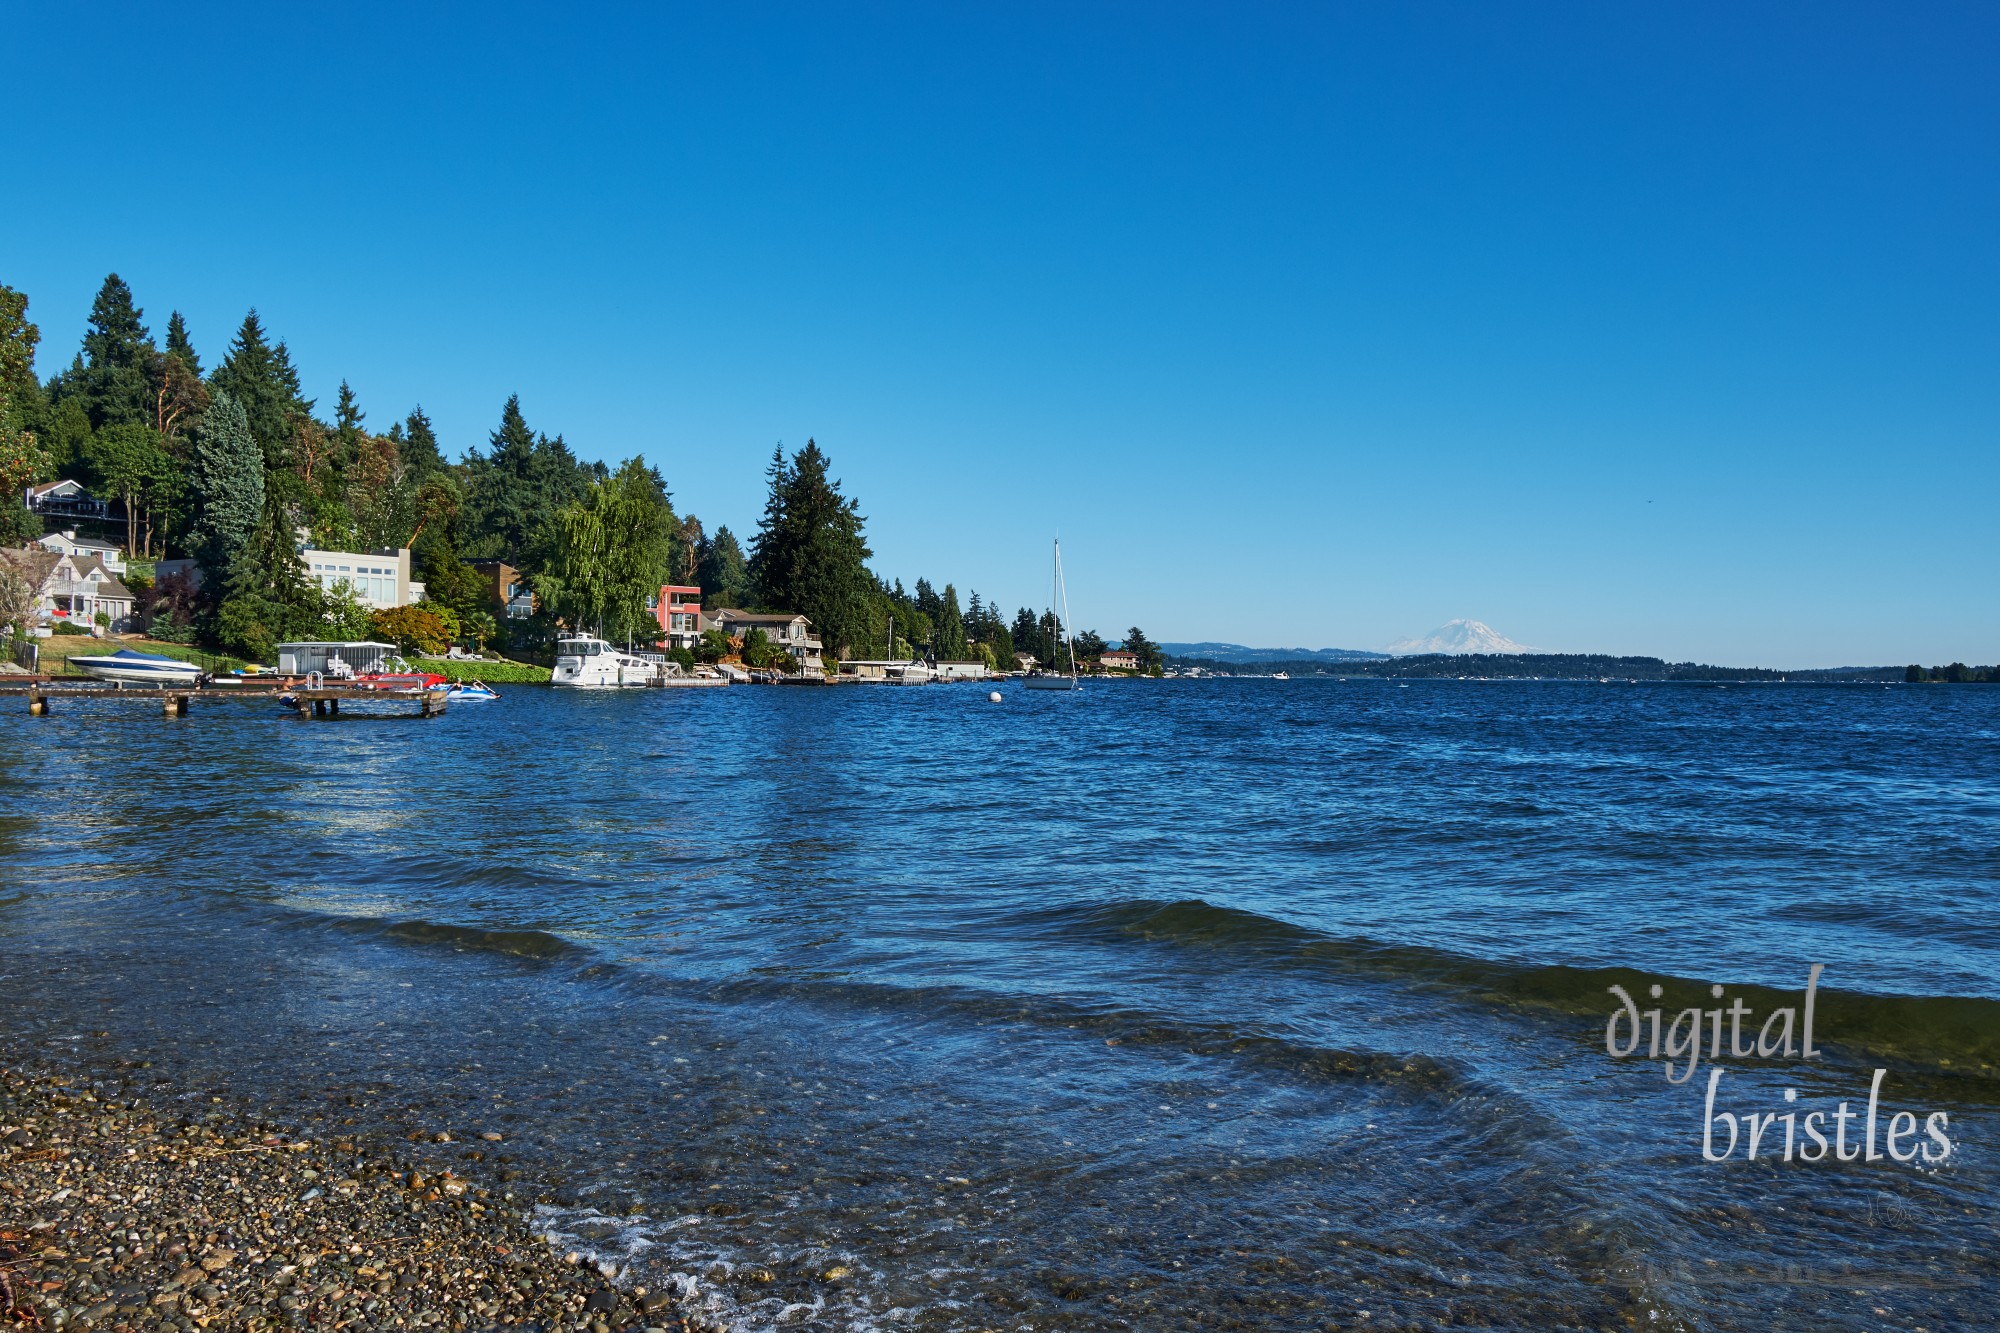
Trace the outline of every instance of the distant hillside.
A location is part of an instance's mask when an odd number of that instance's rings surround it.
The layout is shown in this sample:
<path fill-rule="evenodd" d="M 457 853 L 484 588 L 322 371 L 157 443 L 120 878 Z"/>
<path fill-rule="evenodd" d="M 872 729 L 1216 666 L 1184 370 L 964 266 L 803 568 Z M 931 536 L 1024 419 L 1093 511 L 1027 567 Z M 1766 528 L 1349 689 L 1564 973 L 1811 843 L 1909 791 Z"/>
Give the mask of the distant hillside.
<path fill-rule="evenodd" d="M 1279 650 L 1260 650 L 1268 654 L 1253 661 L 1238 661 L 1209 656 L 1170 654 L 1169 665 L 1185 668 L 1193 665 L 1221 675 L 1267 675 L 1280 670 L 1295 675 L 1319 675 L 1364 678 L 1436 678 L 1691 681 L 1796 681 L 1899 682 L 1905 679 L 1906 667 L 1865 667 L 1795 670 L 1721 667 L 1694 663 L 1669 663 L 1660 658 L 1575 654 L 1451 655 L 1437 654 L 1386 659 L 1352 652 L 1337 662 L 1322 656 L 1279 655 Z"/>
<path fill-rule="evenodd" d="M 1159 646 L 1172 658 L 1231 663 L 1303 662 L 1319 665 L 1333 662 L 1382 660 L 1385 654 L 1360 650 L 1283 648 L 1252 648 L 1237 644 L 1205 642 L 1201 643 L 1164 643 Z"/>

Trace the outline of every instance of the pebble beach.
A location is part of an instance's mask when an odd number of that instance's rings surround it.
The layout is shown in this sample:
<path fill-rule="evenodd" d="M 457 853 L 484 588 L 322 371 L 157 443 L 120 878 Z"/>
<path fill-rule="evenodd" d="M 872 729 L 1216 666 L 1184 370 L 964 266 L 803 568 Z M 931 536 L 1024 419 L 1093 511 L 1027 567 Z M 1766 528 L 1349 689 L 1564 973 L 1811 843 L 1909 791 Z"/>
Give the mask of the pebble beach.
<path fill-rule="evenodd" d="M 531 1230 L 527 1206 L 493 1183 L 348 1138 L 296 1137 L 221 1099 L 151 1095 L 75 1073 L 0 1069 L 0 1296 L 15 1327 L 142 1331 L 324 1329 L 692 1330 L 666 1292 L 615 1289 L 577 1254 L 561 1254 Z M 497 1134 L 471 1144 L 431 1143 L 478 1165 L 503 1147 Z"/>

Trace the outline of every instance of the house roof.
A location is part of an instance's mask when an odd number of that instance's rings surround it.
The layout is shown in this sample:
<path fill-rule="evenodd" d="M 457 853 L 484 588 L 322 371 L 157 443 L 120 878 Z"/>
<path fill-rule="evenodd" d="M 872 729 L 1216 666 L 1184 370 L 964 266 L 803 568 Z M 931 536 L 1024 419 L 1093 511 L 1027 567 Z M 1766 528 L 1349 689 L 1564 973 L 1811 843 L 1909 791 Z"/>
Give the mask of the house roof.
<path fill-rule="evenodd" d="M 66 532 L 48 534 L 39 539 L 39 543 L 50 549 L 58 549 L 52 543 L 66 543 L 77 548 L 115 552 L 119 551 L 123 548 L 116 542 L 90 537 L 82 537 Z"/>
<path fill-rule="evenodd" d="M 713 613 L 713 618 L 718 619 L 727 618 L 734 621 L 751 624 L 788 624 L 794 621 L 809 619 L 800 613 L 753 613 L 732 609 L 724 609 Z"/>
<path fill-rule="evenodd" d="M 85 493 L 82 484 L 71 479 L 60 479 L 56 481 L 32 485 L 29 489 L 30 494 L 37 497 L 45 496 L 66 487 L 74 488 L 79 495 Z"/>

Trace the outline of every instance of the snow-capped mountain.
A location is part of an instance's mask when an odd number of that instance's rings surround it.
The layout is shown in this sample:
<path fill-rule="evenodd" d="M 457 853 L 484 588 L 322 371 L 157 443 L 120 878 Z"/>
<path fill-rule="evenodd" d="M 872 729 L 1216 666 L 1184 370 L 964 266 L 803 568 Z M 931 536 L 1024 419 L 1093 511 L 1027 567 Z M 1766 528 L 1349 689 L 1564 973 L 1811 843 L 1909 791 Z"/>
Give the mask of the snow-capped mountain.
<path fill-rule="evenodd" d="M 1389 645 L 1387 652 L 1394 656 L 1434 654 L 1483 654 L 1504 655 L 1530 653 L 1534 650 L 1514 642 L 1478 620 L 1458 618 L 1421 637 L 1404 639 Z"/>

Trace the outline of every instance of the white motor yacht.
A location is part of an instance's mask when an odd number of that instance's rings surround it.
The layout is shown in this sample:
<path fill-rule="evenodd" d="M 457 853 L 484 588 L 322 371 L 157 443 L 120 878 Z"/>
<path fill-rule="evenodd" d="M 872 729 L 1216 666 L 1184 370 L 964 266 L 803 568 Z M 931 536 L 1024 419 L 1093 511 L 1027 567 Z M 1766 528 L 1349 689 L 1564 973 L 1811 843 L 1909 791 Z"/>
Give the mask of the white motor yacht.
<path fill-rule="evenodd" d="M 559 639 L 551 685 L 587 688 L 643 687 L 652 684 L 659 670 L 656 664 L 634 654 L 620 650 L 603 640 L 592 636 L 572 636 Z"/>

